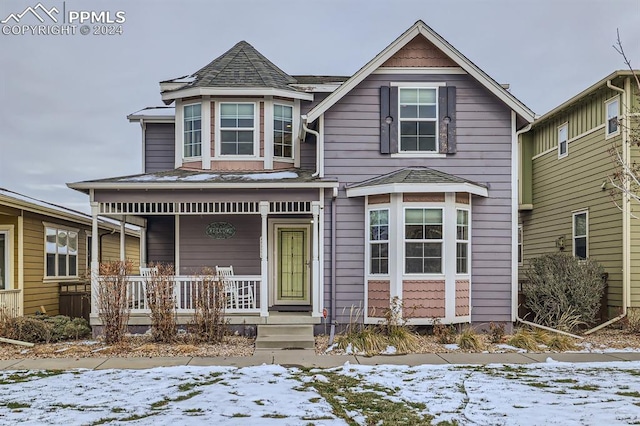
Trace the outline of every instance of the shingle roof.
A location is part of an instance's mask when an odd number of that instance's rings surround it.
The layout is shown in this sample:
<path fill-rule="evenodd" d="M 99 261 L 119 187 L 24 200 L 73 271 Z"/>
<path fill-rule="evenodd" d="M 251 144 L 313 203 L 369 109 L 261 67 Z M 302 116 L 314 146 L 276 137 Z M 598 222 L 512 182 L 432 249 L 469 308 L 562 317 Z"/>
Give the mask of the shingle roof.
<path fill-rule="evenodd" d="M 341 83 L 349 79 L 351 76 L 327 76 L 305 75 L 295 75 L 291 77 L 293 77 L 298 84 L 318 84 L 337 83 Z"/>
<path fill-rule="evenodd" d="M 482 187 L 486 187 L 485 186 L 469 180 L 425 167 L 409 167 L 384 175 L 380 176 L 361 182 L 348 185 L 348 188 L 360 188 L 380 185 L 404 183 L 423 184 L 446 183 L 468 183 Z"/>
<path fill-rule="evenodd" d="M 295 79 L 283 71 L 265 57 L 246 41 L 241 41 L 226 52 L 199 70 L 192 74 L 193 80 L 185 87 L 231 87 L 274 88 L 294 91 L 288 84 L 297 83 Z"/>

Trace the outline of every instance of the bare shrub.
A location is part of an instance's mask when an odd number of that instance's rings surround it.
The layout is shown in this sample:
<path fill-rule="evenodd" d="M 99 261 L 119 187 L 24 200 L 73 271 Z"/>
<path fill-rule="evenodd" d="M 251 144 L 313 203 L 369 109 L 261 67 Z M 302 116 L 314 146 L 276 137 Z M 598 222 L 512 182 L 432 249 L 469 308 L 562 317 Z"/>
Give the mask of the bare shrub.
<path fill-rule="evenodd" d="M 602 278 L 603 269 L 594 261 L 589 259 L 583 260 L 564 254 L 547 254 L 531 260 L 531 266 L 527 273 L 528 282 L 523 285 L 523 292 L 526 298 L 526 306 L 534 313 L 534 322 L 551 327 L 573 332 L 580 324 L 593 324 L 600 308 L 600 302 L 604 289 L 604 282 Z"/>
<path fill-rule="evenodd" d="M 97 296 L 98 314 L 103 325 L 104 335 L 104 339 L 107 344 L 112 344 L 121 341 L 126 333 L 130 311 L 130 301 L 128 295 L 128 291 L 129 281 L 128 276 L 132 268 L 132 261 L 113 261 L 101 263 L 99 270 Z"/>
<path fill-rule="evenodd" d="M 442 344 L 453 344 L 456 340 L 457 330 L 452 324 L 446 325 L 439 322 L 439 319 L 435 318 L 434 317 L 432 329 L 432 332 L 437 341 Z"/>
<path fill-rule="evenodd" d="M 505 323 L 497 323 L 490 322 L 489 327 L 489 334 L 491 343 L 500 343 L 503 341 L 505 334 Z"/>
<path fill-rule="evenodd" d="M 176 304 L 174 290 L 174 276 L 175 274 L 173 265 L 159 263 L 150 265 L 156 271 L 146 278 L 146 287 L 145 291 L 149 308 L 151 311 L 151 333 L 153 341 L 158 342 L 169 343 L 174 342 L 177 334 L 177 319 Z"/>
<path fill-rule="evenodd" d="M 190 328 L 197 340 L 212 343 L 220 343 L 226 333 L 228 324 L 225 318 L 226 296 L 223 283 L 215 277 L 213 270 L 209 269 L 205 269 L 196 279 L 198 282 L 194 296 L 195 310 L 194 318 Z"/>

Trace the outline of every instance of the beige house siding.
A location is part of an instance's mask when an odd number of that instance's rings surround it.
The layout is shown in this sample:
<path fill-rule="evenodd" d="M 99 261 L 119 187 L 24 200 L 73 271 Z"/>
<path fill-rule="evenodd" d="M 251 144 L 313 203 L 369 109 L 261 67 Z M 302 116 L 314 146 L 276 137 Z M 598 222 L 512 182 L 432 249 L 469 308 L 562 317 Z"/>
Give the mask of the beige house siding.
<path fill-rule="evenodd" d="M 120 233 L 107 233 L 102 236 L 101 241 L 101 262 L 116 261 L 120 259 Z M 136 275 L 139 273 L 140 261 L 140 254 L 139 239 L 135 237 L 127 235 L 125 243 L 125 259 L 132 261 L 132 274 Z M 101 231 L 102 234 L 105 231 Z"/>
<path fill-rule="evenodd" d="M 602 264 L 608 274 L 608 302 L 610 307 L 621 307 L 622 275 L 622 214 L 612 202 L 608 191 L 602 190 L 601 186 L 611 172 L 611 162 L 608 151 L 612 141 L 620 143 L 620 137 L 605 141 L 603 127 L 569 143 L 568 156 L 558 159 L 557 145 L 549 147 L 544 146 L 544 150 L 555 149 L 533 160 L 533 212 L 520 211 L 520 221 L 523 225 L 523 265 L 520 269 L 520 279 L 524 278 L 524 272 L 531 258 L 547 253 L 558 251 L 556 240 L 563 235 L 565 242 L 565 253 L 573 254 L 572 227 L 572 212 L 580 210 L 588 210 L 588 256 Z M 577 135 L 575 132 L 585 133 L 584 126 L 572 131 L 571 119 L 565 116 L 554 121 L 550 128 L 557 134 L 556 122 L 560 124 L 569 121 L 569 141 Z M 604 104 L 604 96 L 595 96 Z M 536 145 L 540 150 L 540 141 L 533 139 Z M 591 124 L 600 125 L 594 118 Z M 577 110 L 587 113 L 585 109 L 581 107 Z M 571 112 L 569 117 L 575 117 Z"/>
<path fill-rule="evenodd" d="M 640 203 L 632 202 L 632 209 L 631 214 L 636 217 L 631 217 L 630 222 L 630 264 L 631 268 L 630 273 L 630 280 L 631 284 L 630 293 L 630 306 L 636 308 L 640 307 Z M 631 80 L 631 87 L 634 89 L 631 97 L 632 104 L 631 113 L 640 113 L 640 102 L 638 89 L 635 85 L 633 80 Z M 631 152 L 632 163 L 640 164 L 640 147 L 632 145 L 630 150 Z M 632 129 L 640 129 L 640 116 L 636 116 L 631 119 L 629 126 Z M 635 138 L 640 138 L 640 133 L 636 133 Z M 631 136 L 632 140 L 635 136 Z"/>
<path fill-rule="evenodd" d="M 4 206 L 0 206 L 0 225 L 8 225 L 13 226 L 13 244 L 11 248 L 13 261 L 12 264 L 12 273 L 11 282 L 6 284 L 6 289 L 18 289 L 18 220 L 16 216 L 19 212 L 17 210 Z"/>

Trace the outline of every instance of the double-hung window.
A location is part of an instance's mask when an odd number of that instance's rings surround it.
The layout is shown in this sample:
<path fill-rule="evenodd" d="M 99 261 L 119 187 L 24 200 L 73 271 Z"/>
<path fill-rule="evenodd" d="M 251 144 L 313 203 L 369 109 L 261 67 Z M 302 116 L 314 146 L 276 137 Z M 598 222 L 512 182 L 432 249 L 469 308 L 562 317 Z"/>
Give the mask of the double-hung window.
<path fill-rule="evenodd" d="M 293 158 L 293 109 L 291 106 L 275 104 L 274 109 L 274 157 Z"/>
<path fill-rule="evenodd" d="M 404 225 L 405 231 L 405 273 L 410 274 L 437 274 L 442 273 L 443 254 L 443 210 L 440 208 L 407 208 L 405 211 Z"/>
<path fill-rule="evenodd" d="M 457 209 L 456 243 L 456 274 L 465 274 L 469 273 L 469 210 Z"/>
<path fill-rule="evenodd" d="M 4 290 L 9 288 L 9 249 L 10 251 L 9 242 L 9 231 L 0 231 L 0 290 Z"/>
<path fill-rule="evenodd" d="M 370 266 L 369 270 L 370 274 L 388 274 L 389 252 L 389 210 L 385 209 L 369 210 L 369 246 Z"/>
<path fill-rule="evenodd" d="M 184 132 L 183 147 L 184 148 L 183 155 L 185 158 L 201 156 L 202 144 L 202 132 L 201 125 L 202 121 L 201 112 L 201 104 L 195 104 L 191 105 L 185 105 L 183 109 L 184 116 L 183 119 L 183 128 Z"/>
<path fill-rule="evenodd" d="M 611 100 L 606 103 L 606 124 L 605 122 L 606 130 L 606 136 L 608 137 L 619 133 L 619 102 L 618 98 L 616 98 Z"/>
<path fill-rule="evenodd" d="M 588 256 L 588 212 L 586 211 L 573 213 L 573 255 L 580 259 L 586 259 Z"/>
<path fill-rule="evenodd" d="M 568 155 L 568 124 L 565 123 L 558 128 L 558 158 L 562 158 Z"/>
<path fill-rule="evenodd" d="M 45 277 L 78 277 L 77 261 L 78 253 L 78 231 L 72 230 L 45 225 L 45 252 L 46 256 Z"/>
<path fill-rule="evenodd" d="M 400 139 L 400 152 L 438 152 L 437 137 L 437 113 L 438 109 L 437 102 L 438 97 L 436 88 L 399 88 L 399 117 Z"/>
<path fill-rule="evenodd" d="M 220 103 L 220 147 L 222 155 L 241 155 L 250 156 L 254 155 L 255 114 L 255 103 Z"/>

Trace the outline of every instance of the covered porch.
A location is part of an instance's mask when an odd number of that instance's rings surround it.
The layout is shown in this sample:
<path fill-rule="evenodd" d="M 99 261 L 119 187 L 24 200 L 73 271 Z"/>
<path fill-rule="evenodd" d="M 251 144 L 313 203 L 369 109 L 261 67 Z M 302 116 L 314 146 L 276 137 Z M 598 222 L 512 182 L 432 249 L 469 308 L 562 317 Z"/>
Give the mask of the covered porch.
<path fill-rule="evenodd" d="M 156 263 L 172 264 L 176 274 L 170 279 L 174 284 L 174 300 L 179 323 L 188 323 L 195 312 L 195 295 L 203 280 L 215 275 L 216 266 L 233 267 L 234 275 L 225 278 L 226 284 L 242 292 L 242 296 L 228 304 L 224 314 L 231 324 L 268 324 L 288 322 L 289 316 L 306 317 L 309 324 L 320 323 L 324 309 L 323 260 L 324 208 L 325 188 L 332 188 L 337 183 L 324 181 L 277 183 L 266 188 L 255 188 L 256 183 L 245 182 L 230 189 L 228 183 L 211 187 L 179 184 L 155 189 L 153 184 L 147 184 L 144 190 L 120 184 L 118 189 L 93 187 L 90 191 L 93 226 L 97 226 L 98 216 L 111 217 L 141 227 L 141 265 Z M 130 325 L 148 325 L 150 311 L 145 288 L 148 278 L 134 272 L 128 279 L 128 293 L 131 309 Z M 92 294 L 97 296 L 100 281 L 98 260 L 92 256 Z M 99 325 L 97 297 L 92 298 L 91 325 Z M 126 253 L 121 251 L 121 259 L 126 260 Z"/>

